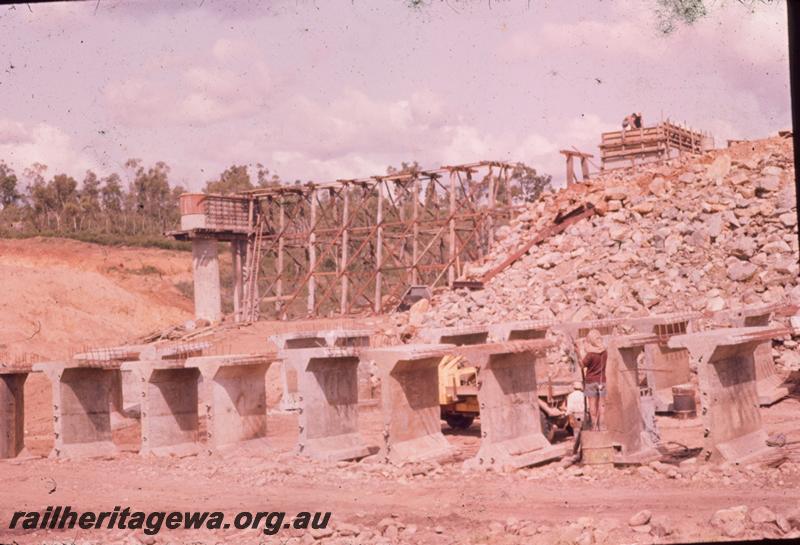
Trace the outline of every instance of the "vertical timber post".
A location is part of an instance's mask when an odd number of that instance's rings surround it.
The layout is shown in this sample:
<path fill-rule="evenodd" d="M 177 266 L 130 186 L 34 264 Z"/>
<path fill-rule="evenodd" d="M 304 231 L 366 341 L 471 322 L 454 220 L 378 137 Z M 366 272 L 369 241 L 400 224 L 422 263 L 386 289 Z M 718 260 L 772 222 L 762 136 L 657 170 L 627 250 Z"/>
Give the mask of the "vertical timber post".
<path fill-rule="evenodd" d="M 455 260 L 456 254 L 455 217 L 456 191 L 455 174 L 452 168 L 449 172 L 450 176 L 449 193 L 450 191 L 449 214 L 449 256 L 448 279 L 448 286 L 452 288 L 455 278 Z"/>
<path fill-rule="evenodd" d="M 308 283 L 308 302 L 307 307 L 308 315 L 312 316 L 314 312 L 315 302 L 315 283 L 316 255 L 316 217 L 317 211 L 316 188 L 311 188 L 309 195 L 311 201 L 310 206 L 310 230 L 308 238 L 309 271 L 310 273 Z"/>
<path fill-rule="evenodd" d="M 412 262 L 411 281 L 412 285 L 417 285 L 419 282 L 418 271 L 418 246 L 419 226 L 418 222 L 419 200 L 419 192 L 420 186 L 418 174 L 415 174 L 413 184 L 413 206 L 412 219 L 413 223 L 412 230 Z"/>
<path fill-rule="evenodd" d="M 285 243 L 285 237 L 284 233 L 285 225 L 285 214 L 283 194 L 279 194 L 279 225 L 278 254 L 276 264 L 277 279 L 275 288 L 276 296 L 276 311 L 279 311 L 279 319 L 285 319 L 285 309 L 283 309 L 283 303 L 282 299 L 283 291 L 284 257 Z"/>
<path fill-rule="evenodd" d="M 383 221 L 383 184 L 382 180 L 378 179 L 377 221 L 376 253 L 375 256 L 376 269 L 375 276 L 375 291 L 374 312 L 379 313 L 381 310 L 381 283 L 382 279 L 381 275 L 382 259 L 383 229 L 382 225 Z"/>
<path fill-rule="evenodd" d="M 343 315 L 347 314 L 348 308 L 348 284 L 347 267 L 348 255 L 349 233 L 348 223 L 349 219 L 349 186 L 345 184 L 343 188 L 343 200 L 342 223 L 343 227 L 341 241 L 342 246 L 341 251 L 341 292 L 340 313 Z"/>
<path fill-rule="evenodd" d="M 486 249 L 484 253 L 488 254 L 493 244 L 495 234 L 494 225 L 494 217 L 495 199 L 496 185 L 493 170 L 490 166 L 489 175 L 488 200 L 487 231 L 486 242 Z"/>

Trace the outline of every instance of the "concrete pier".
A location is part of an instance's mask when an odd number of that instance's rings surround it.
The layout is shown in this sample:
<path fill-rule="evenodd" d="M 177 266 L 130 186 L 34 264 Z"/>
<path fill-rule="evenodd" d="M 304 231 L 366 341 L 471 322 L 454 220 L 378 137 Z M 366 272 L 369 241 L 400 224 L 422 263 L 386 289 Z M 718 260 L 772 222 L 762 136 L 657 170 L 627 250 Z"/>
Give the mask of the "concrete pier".
<path fill-rule="evenodd" d="M 652 401 L 652 389 L 649 384 L 642 386 L 648 376 L 647 366 L 651 363 L 643 355 L 649 348 L 657 345 L 660 339 L 657 335 L 645 333 L 633 335 L 609 337 L 607 344 L 608 356 L 606 369 L 607 383 L 607 396 L 605 402 L 605 417 L 601 424 L 607 431 L 608 436 L 613 442 L 621 447 L 621 453 L 615 456 L 616 461 L 624 463 L 639 463 L 656 459 L 661 456 L 655 448 L 660 439 L 655 417 L 655 405 Z"/>
<path fill-rule="evenodd" d="M 54 435 L 54 446 L 51 456 L 61 458 L 71 458 L 113 455 L 118 451 L 112 441 L 110 411 L 113 374 L 120 369 L 120 362 L 84 362 L 73 360 L 62 362 L 46 362 L 34 364 L 33 370 L 43 372 L 50 381 L 52 388 Z"/>
<path fill-rule="evenodd" d="M 195 317 L 199 319 L 205 319 L 211 322 L 217 322 L 222 318 L 221 305 L 221 297 L 218 252 L 218 244 L 216 240 L 212 239 L 194 238 L 192 242 L 192 259 L 194 286 Z"/>
<path fill-rule="evenodd" d="M 299 410 L 301 406 L 299 399 L 298 380 L 299 369 L 293 363 L 302 359 L 293 358 L 291 354 L 294 350 L 321 347 L 350 347 L 358 349 L 370 346 L 370 339 L 374 331 L 363 329 L 359 330 L 337 329 L 327 330 L 303 332 L 295 332 L 269 336 L 269 341 L 276 345 L 278 354 L 282 361 L 281 370 L 282 395 L 279 407 L 283 411 L 294 410 Z"/>
<path fill-rule="evenodd" d="M 123 364 L 123 370 L 132 372 L 138 377 L 141 400 L 141 441 L 140 454 L 169 455 L 186 455 L 198 452 L 198 381 L 199 373 L 197 369 L 185 367 L 185 360 L 143 360 Z"/>
<path fill-rule="evenodd" d="M 296 372 L 297 382 L 297 399 L 300 406 L 298 454 L 327 461 L 351 460 L 361 458 L 371 453 L 359 432 L 358 427 L 358 380 L 357 373 L 360 348 L 353 346 L 318 346 L 311 348 L 301 348 L 286 350 L 283 355 L 288 368 Z"/>
<path fill-rule="evenodd" d="M 477 370 L 481 431 L 481 446 L 476 456 L 465 463 L 465 467 L 480 469 L 488 468 L 505 470 L 521 468 L 560 458 L 565 453 L 564 446 L 552 446 L 543 435 L 536 378 L 536 366 L 552 343 L 545 340 L 531 340 L 461 346 L 452 349 L 451 353 L 464 357 L 467 362 Z"/>
<path fill-rule="evenodd" d="M 24 384 L 29 374 L 32 370 L 29 364 L 10 365 L 0 364 L 0 458 L 16 458 L 25 456 L 24 433 L 24 414 L 25 410 L 24 397 Z"/>
<path fill-rule="evenodd" d="M 755 359 L 757 387 L 760 406 L 767 406 L 773 404 L 789 395 L 789 389 L 784 384 L 784 377 L 778 374 L 772 354 L 772 340 L 770 339 L 759 344 L 756 348 L 754 355 Z M 733 327 L 764 327 L 770 325 L 774 313 L 786 307 L 787 303 L 775 303 L 773 304 L 753 305 L 720 312 L 715 315 L 715 321 Z"/>
<path fill-rule="evenodd" d="M 410 344 L 370 349 L 362 352 L 361 357 L 375 361 L 381 378 L 381 386 L 384 439 L 380 454 L 384 460 L 393 463 L 416 462 L 447 457 L 452 454 L 452 448 L 442 433 L 438 389 L 438 365 L 453 345 L 431 344 Z"/>
<path fill-rule="evenodd" d="M 644 346 L 644 355 L 646 360 L 645 373 L 648 385 L 652 388 L 656 412 L 672 412 L 672 387 L 690 382 L 691 375 L 688 350 L 681 348 L 673 349 L 668 346 L 668 341 L 672 336 L 697 332 L 697 320 L 701 317 L 700 313 L 688 312 L 685 313 L 674 313 L 631 318 L 626 322 L 637 332 L 643 334 L 652 334 L 657 336 L 657 342 L 649 343 Z"/>
<path fill-rule="evenodd" d="M 671 348 L 687 348 L 693 363 L 697 366 L 704 437 L 703 459 L 711 461 L 722 461 L 750 463 L 771 450 L 766 444 L 767 434 L 762 424 L 756 382 L 755 351 L 758 345 L 777 336 L 785 334 L 785 328 L 755 327 L 722 329 L 671 337 L 668 343 Z"/>
<path fill-rule="evenodd" d="M 203 378 L 200 393 L 201 406 L 206 410 L 206 443 L 209 448 L 216 449 L 243 442 L 265 439 L 267 431 L 267 413 L 265 379 L 268 367 L 278 359 L 276 353 L 191 357 L 186 360 L 185 367 L 198 369 Z"/>

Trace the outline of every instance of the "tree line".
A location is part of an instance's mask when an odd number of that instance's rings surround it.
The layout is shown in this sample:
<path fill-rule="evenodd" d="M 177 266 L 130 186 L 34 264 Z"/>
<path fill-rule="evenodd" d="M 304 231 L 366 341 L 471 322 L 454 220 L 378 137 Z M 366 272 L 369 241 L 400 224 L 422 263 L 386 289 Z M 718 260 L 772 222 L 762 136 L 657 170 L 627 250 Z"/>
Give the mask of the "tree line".
<path fill-rule="evenodd" d="M 182 186 L 170 184 L 170 168 L 163 160 L 147 166 L 141 159 L 130 159 L 125 162 L 122 174 L 114 173 L 101 177 L 91 170 L 87 170 L 81 181 L 65 173 L 59 173 L 49 176 L 47 165 L 36 163 L 18 173 L 0 159 L 0 236 L 54 235 L 60 236 L 93 235 L 107 235 L 113 237 L 134 237 L 143 235 L 158 238 L 167 230 L 177 229 L 180 222 L 178 198 L 185 190 Z M 233 164 L 213 179 L 205 183 L 204 192 L 228 194 L 260 187 L 272 187 L 285 183 L 262 164 L 257 164 L 252 175 L 248 166 Z M 540 175 L 532 168 L 519 162 L 511 173 L 512 195 L 516 200 L 532 202 L 550 182 L 550 175 Z M 399 168 L 387 167 L 387 174 L 408 173 L 420 170 L 418 163 L 403 163 Z"/>

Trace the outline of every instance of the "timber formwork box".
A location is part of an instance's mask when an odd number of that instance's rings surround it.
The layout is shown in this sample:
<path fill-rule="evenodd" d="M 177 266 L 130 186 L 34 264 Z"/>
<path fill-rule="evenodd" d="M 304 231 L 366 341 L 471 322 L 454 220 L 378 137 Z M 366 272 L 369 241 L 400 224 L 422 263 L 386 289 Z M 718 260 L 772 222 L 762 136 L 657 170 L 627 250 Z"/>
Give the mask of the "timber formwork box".
<path fill-rule="evenodd" d="M 285 351 L 284 361 L 296 372 L 298 400 L 300 404 L 298 454 L 326 461 L 352 460 L 362 458 L 370 454 L 371 450 L 365 443 L 358 430 L 358 371 L 360 346 L 317 346 L 309 348 L 297 348 Z"/>
<path fill-rule="evenodd" d="M 28 376 L 32 371 L 31 364 L 0 364 L 0 459 L 7 458 L 21 458 L 27 455 L 24 443 L 24 384 Z"/>
<path fill-rule="evenodd" d="M 420 330 L 419 338 L 430 344 L 450 344 L 459 346 L 486 343 L 488 339 L 489 333 L 488 326 L 458 326 L 454 327 L 434 328 Z"/>
<path fill-rule="evenodd" d="M 657 161 L 668 159 L 672 157 L 674 150 L 679 154 L 686 152 L 698 154 L 713 147 L 713 139 L 709 135 L 676 125 L 668 120 L 654 126 L 637 128 L 620 131 L 602 133 L 599 147 L 601 152 L 601 170 L 605 170 L 609 164 L 624 162 L 629 166 L 652 160 Z"/>
<path fill-rule="evenodd" d="M 322 331 L 294 332 L 270 336 L 269 340 L 278 348 L 278 354 L 282 360 L 281 367 L 281 374 L 282 394 L 279 409 L 285 411 L 301 409 L 298 388 L 298 377 L 299 369 L 293 363 L 302 360 L 292 357 L 293 350 L 320 347 L 348 347 L 361 348 L 370 346 L 370 339 L 375 330 L 367 330 L 332 329 Z"/>
<path fill-rule="evenodd" d="M 206 412 L 205 443 L 209 448 L 216 449 L 236 444 L 263 440 L 267 433 L 266 374 L 270 365 L 278 359 L 274 352 L 262 354 L 248 354 L 201 356 L 191 357 L 186 360 L 185 367 L 198 369 L 202 377 L 202 385 L 200 389 L 200 401 Z"/>
<path fill-rule="evenodd" d="M 545 340 L 529 340 L 460 346 L 452 349 L 450 353 L 464 357 L 477 371 L 477 384 L 481 423 L 481 444 L 477 455 L 464 465 L 469 468 L 517 469 L 561 458 L 565 452 L 563 446 L 552 446 L 543 435 L 536 378 L 536 364 L 553 343 Z"/>
<path fill-rule="evenodd" d="M 657 335 L 647 333 L 621 336 L 613 336 L 607 339 L 608 356 L 606 369 L 607 391 L 605 418 L 605 426 L 613 443 L 621 447 L 621 453 L 614 458 L 617 463 L 639 463 L 658 458 L 659 454 L 656 448 L 659 438 L 655 415 L 655 408 L 652 399 L 652 390 L 648 387 L 642 388 L 640 379 L 647 374 L 641 367 L 640 361 L 648 365 L 647 359 L 640 357 L 648 348 L 657 344 L 659 340 Z"/>
<path fill-rule="evenodd" d="M 383 460 L 392 463 L 415 462 L 448 457 L 453 453 L 453 449 L 442 433 L 438 386 L 438 364 L 454 345 L 432 344 L 410 344 L 362 350 L 361 357 L 375 361 L 381 381 L 383 428 L 383 442 L 380 455 Z"/>
<path fill-rule="evenodd" d="M 756 347 L 754 355 L 755 359 L 757 386 L 760 405 L 765 406 L 773 404 L 789 395 L 789 389 L 784 384 L 784 377 L 777 372 L 772 354 L 772 339 L 767 339 Z M 715 322 L 735 327 L 760 327 L 769 326 L 774 313 L 787 307 L 786 303 L 781 302 L 772 304 L 753 305 L 720 312 L 714 315 Z"/>
<path fill-rule="evenodd" d="M 723 461 L 745 463 L 755 462 L 771 450 L 766 444 L 767 434 L 762 424 L 757 390 L 754 352 L 760 343 L 785 334 L 787 329 L 774 327 L 720 329 L 672 337 L 668 342 L 670 347 L 683 347 L 688 349 L 693 364 L 697 367 L 704 437 L 703 458 L 710 461 Z"/>
<path fill-rule="evenodd" d="M 646 360 L 645 373 L 647 383 L 652 389 L 656 412 L 673 412 L 672 387 L 690 382 L 691 376 L 688 350 L 682 348 L 670 348 L 667 343 L 672 336 L 697 332 L 697 320 L 701 317 L 700 313 L 684 312 L 629 318 L 627 324 L 639 333 L 656 335 L 656 342 L 645 344 L 644 355 Z"/>
<path fill-rule="evenodd" d="M 61 458 L 71 458 L 113 455 L 118 451 L 112 440 L 110 411 L 112 386 L 115 371 L 119 371 L 121 361 L 90 361 L 70 360 L 61 362 L 45 362 L 34 364 L 33 370 L 43 372 L 51 383 L 52 391 L 54 434 L 54 446 L 50 456 Z"/>

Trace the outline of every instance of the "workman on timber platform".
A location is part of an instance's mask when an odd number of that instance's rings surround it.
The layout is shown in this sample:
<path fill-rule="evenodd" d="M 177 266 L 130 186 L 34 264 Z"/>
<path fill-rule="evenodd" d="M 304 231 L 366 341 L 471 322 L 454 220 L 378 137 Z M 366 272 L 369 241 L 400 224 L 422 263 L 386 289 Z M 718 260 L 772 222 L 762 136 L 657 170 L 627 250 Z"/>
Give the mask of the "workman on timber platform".
<path fill-rule="evenodd" d="M 632 113 L 624 118 L 622 123 L 623 135 L 626 129 L 638 129 L 642 128 L 642 113 Z"/>
<path fill-rule="evenodd" d="M 591 329 L 585 339 L 585 355 L 581 363 L 584 373 L 584 380 L 585 386 L 584 393 L 587 399 L 591 421 L 592 430 L 601 431 L 601 422 L 605 408 L 606 386 L 606 372 L 607 352 L 602 335 L 595 329 Z"/>

